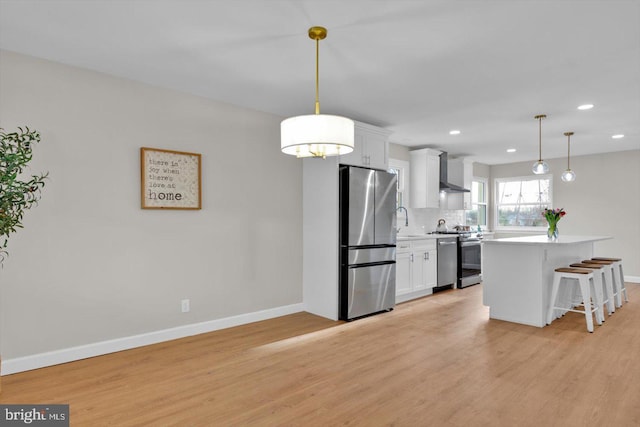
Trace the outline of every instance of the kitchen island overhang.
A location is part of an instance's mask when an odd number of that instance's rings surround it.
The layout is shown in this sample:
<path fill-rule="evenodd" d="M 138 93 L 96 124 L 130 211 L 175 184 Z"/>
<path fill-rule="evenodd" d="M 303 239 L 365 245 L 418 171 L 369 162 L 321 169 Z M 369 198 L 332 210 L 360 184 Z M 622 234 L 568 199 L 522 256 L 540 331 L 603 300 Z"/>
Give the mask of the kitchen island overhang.
<path fill-rule="evenodd" d="M 593 257 L 595 242 L 611 239 L 611 236 L 581 236 L 561 235 L 557 240 L 551 240 L 545 235 L 495 239 L 483 242 L 483 304 L 490 307 L 490 318 L 540 327 L 546 326 L 546 314 L 548 309 L 554 270 Z"/>

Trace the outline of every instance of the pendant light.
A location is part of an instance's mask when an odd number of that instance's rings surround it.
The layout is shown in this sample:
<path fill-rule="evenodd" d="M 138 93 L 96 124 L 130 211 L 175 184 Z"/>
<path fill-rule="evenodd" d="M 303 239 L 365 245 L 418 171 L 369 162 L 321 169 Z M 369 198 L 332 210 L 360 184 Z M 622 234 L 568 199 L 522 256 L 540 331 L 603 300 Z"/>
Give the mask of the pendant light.
<path fill-rule="evenodd" d="M 327 30 L 322 27 L 311 27 L 308 32 L 309 37 L 316 41 L 316 83 L 315 114 L 297 116 L 286 119 L 281 122 L 281 149 L 283 153 L 297 156 L 298 158 L 309 157 L 325 158 L 326 156 L 343 155 L 352 152 L 354 148 L 354 139 L 355 125 L 353 120 L 340 116 L 320 114 L 319 93 L 319 41 L 326 38 Z"/>
<path fill-rule="evenodd" d="M 542 160 L 541 147 L 541 123 L 542 119 L 546 118 L 546 115 L 542 114 L 534 117 L 535 119 L 539 120 L 539 160 L 533 164 L 532 169 L 533 173 L 538 175 L 541 174 L 545 174 L 549 172 L 549 167 L 547 163 Z"/>
<path fill-rule="evenodd" d="M 575 172 L 573 172 L 570 168 L 570 137 L 575 133 L 573 132 L 565 132 L 564 135 L 567 136 L 568 155 L 567 156 L 567 169 L 562 173 L 561 178 L 563 181 L 567 182 L 571 182 L 575 180 L 576 176 Z"/>

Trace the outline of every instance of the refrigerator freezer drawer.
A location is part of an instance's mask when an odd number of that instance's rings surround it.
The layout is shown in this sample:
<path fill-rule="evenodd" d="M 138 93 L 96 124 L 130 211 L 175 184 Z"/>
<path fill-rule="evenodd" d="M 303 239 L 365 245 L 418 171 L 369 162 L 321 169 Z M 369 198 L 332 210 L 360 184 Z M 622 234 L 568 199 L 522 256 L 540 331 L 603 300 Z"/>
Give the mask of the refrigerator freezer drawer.
<path fill-rule="evenodd" d="M 395 247 L 383 247 L 381 248 L 350 248 L 348 251 L 348 257 L 347 259 L 348 265 L 370 263 L 388 261 L 395 261 Z"/>
<path fill-rule="evenodd" d="M 343 314 L 346 310 L 346 318 L 350 319 L 386 310 L 392 309 L 395 304 L 395 261 L 394 263 L 363 267 L 348 268 L 348 285 L 346 291 L 346 301 L 342 301 L 348 305 L 343 308 Z"/>

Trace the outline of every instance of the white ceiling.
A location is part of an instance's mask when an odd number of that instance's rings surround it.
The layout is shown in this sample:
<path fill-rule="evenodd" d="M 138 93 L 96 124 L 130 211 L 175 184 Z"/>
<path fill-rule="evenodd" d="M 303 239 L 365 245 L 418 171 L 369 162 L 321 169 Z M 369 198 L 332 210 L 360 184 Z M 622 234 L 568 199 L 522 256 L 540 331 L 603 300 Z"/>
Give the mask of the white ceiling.
<path fill-rule="evenodd" d="M 320 97 L 322 113 L 343 115 L 392 130 L 391 141 L 413 147 L 433 147 L 489 164 L 537 160 L 538 124 L 533 115 L 544 113 L 549 117 L 542 123 L 544 158 L 566 157 L 566 131 L 575 131 L 571 141 L 572 156 L 640 148 L 640 0 L 456 0 L 437 1 L 373 0 L 368 1 L 234 0 L 67 0 L 0 0 L 0 48 L 6 49 L 174 89 L 286 117 L 314 112 L 315 46 L 306 34 L 309 27 L 317 25 L 328 27 L 328 37 L 320 43 Z M 596 104 L 591 111 L 578 111 L 575 107 L 586 102 Z M 451 128 L 463 131 L 458 137 L 447 134 Z M 610 139 L 617 132 L 627 135 L 621 140 Z M 507 154 L 506 148 L 517 148 L 517 153 Z"/>

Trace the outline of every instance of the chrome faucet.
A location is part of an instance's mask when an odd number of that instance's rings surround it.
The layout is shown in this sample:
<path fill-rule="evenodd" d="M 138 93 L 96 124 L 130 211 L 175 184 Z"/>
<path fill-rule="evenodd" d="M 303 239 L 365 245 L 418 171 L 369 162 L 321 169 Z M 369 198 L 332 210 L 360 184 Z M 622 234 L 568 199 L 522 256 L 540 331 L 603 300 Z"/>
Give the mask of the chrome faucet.
<path fill-rule="evenodd" d="M 406 208 L 402 206 L 401 206 L 397 208 L 397 212 L 399 210 L 404 210 L 405 214 L 405 227 L 408 227 L 408 212 Z"/>

